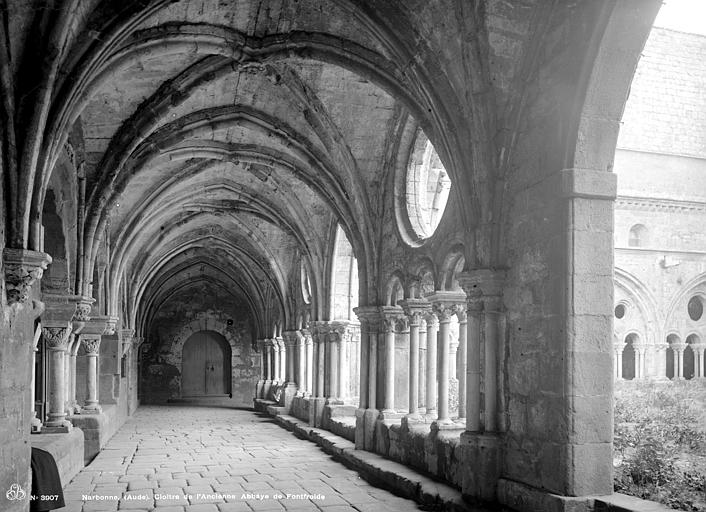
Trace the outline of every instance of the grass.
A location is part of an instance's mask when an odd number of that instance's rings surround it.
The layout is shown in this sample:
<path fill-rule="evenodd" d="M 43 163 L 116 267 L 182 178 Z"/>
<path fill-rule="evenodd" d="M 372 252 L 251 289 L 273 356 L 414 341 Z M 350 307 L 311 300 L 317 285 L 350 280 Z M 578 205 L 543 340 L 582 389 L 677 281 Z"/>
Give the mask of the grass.
<path fill-rule="evenodd" d="M 706 512 L 706 380 L 670 382 L 628 381 L 617 382 L 615 386 L 614 459 L 614 490 L 618 492 L 662 503 L 676 509 L 689 511 Z"/>

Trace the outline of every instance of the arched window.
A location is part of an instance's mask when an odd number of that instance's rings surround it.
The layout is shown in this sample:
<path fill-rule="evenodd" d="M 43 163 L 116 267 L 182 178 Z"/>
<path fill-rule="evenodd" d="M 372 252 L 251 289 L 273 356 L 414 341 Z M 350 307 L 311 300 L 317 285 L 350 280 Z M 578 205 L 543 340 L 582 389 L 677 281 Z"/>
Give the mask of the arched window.
<path fill-rule="evenodd" d="M 636 224 L 630 228 L 628 244 L 631 247 L 643 247 L 647 245 L 648 232 L 647 228 L 641 224 Z"/>

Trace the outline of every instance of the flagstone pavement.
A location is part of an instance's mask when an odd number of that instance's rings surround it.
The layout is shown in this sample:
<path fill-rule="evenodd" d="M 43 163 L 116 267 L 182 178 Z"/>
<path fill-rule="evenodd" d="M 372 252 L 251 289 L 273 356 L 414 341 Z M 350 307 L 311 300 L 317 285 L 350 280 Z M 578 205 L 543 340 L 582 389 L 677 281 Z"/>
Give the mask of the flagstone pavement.
<path fill-rule="evenodd" d="M 268 418 L 251 411 L 229 408 L 186 406 L 142 406 L 109 441 L 104 450 L 64 488 L 66 505 L 60 512 L 88 512 L 123 510 L 169 512 L 301 511 L 340 512 L 344 511 L 379 512 L 420 510 L 416 503 L 369 484 L 354 471 L 335 461 L 313 443 L 299 439 Z"/>

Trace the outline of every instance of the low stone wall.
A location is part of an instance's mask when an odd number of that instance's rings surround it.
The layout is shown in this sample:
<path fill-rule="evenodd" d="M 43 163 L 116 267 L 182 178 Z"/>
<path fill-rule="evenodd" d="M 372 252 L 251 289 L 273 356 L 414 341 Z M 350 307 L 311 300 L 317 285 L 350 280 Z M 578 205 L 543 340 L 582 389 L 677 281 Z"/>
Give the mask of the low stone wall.
<path fill-rule="evenodd" d="M 73 478 L 84 466 L 84 434 L 80 428 L 74 428 L 71 432 L 67 433 L 47 434 L 38 434 L 32 435 L 30 439 L 32 447 L 39 448 L 51 453 L 56 462 L 61 480 L 62 487 L 67 485 Z"/>
<path fill-rule="evenodd" d="M 430 423 L 409 423 L 397 420 L 378 420 L 376 424 L 375 442 L 375 451 L 381 455 L 419 470 L 444 480 L 460 489 L 462 488 L 464 469 L 461 456 L 460 435 L 463 429 L 432 431 Z"/>
<path fill-rule="evenodd" d="M 127 418 L 127 414 L 121 414 L 121 411 L 117 405 L 104 405 L 102 414 L 80 415 L 75 415 L 68 417 L 74 426 L 79 428 L 83 432 L 84 440 L 83 446 L 84 450 L 83 460 L 86 465 L 96 456 L 109 440 L 125 422 Z"/>

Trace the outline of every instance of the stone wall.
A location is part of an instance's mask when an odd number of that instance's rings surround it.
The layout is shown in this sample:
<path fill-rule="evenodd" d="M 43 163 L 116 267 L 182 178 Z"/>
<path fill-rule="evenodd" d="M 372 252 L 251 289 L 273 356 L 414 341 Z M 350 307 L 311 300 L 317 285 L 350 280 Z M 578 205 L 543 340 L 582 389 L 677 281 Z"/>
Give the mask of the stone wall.
<path fill-rule="evenodd" d="M 231 348 L 232 390 L 233 403 L 238 406 L 251 407 L 257 381 L 260 375 L 259 358 L 252 345 L 252 327 L 249 311 L 242 303 L 226 295 L 210 296 L 189 291 L 178 294 L 169 302 L 162 307 L 156 315 L 148 339 L 150 346 L 147 356 L 142 362 L 142 371 L 141 380 L 143 403 L 161 403 L 181 397 L 182 349 L 184 344 L 191 335 L 202 330 L 214 331 L 222 335 L 228 342 Z"/>

